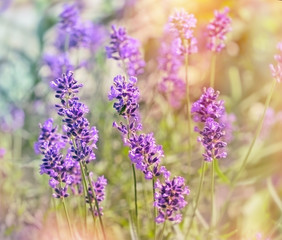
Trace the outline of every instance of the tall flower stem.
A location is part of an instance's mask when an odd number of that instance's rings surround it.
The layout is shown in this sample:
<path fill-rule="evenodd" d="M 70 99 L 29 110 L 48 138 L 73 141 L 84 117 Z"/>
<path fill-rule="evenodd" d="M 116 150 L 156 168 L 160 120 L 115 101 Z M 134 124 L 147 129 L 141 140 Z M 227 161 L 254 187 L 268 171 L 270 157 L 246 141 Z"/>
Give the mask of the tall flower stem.
<path fill-rule="evenodd" d="M 215 75 L 216 61 L 216 53 L 213 53 L 211 61 L 211 65 L 210 76 L 210 87 L 214 88 L 215 79 Z"/>
<path fill-rule="evenodd" d="M 215 159 L 213 159 L 212 163 L 211 180 L 211 205 L 212 209 L 211 214 L 211 218 L 210 231 L 212 231 L 215 225 L 216 220 L 215 201 Z"/>
<path fill-rule="evenodd" d="M 231 198 L 235 188 L 235 186 L 238 180 L 248 161 L 250 155 L 257 139 L 261 131 L 265 115 L 268 108 L 270 104 L 270 102 L 276 86 L 276 82 L 277 82 L 274 78 L 273 80 L 271 88 L 271 89 L 267 98 L 265 102 L 263 114 L 262 114 L 258 124 L 257 127 L 254 137 L 248 150 L 245 156 L 241 166 L 239 170 L 232 180 L 231 183 L 231 190 L 228 195 L 226 199 L 225 203 L 222 209 L 221 214 L 218 220 L 218 222 L 221 220 L 228 206 L 230 198 Z"/>
<path fill-rule="evenodd" d="M 137 197 L 137 183 L 135 167 L 133 163 L 130 165 L 132 166 L 132 170 L 134 183 L 134 196 L 135 210 L 136 224 L 137 232 L 139 235 L 138 219 L 138 214 Z M 127 137 L 129 141 L 130 138 L 130 129 L 129 114 L 126 119 L 127 119 Z"/>
<path fill-rule="evenodd" d="M 256 141 L 260 133 L 262 128 L 265 115 L 268 108 L 270 104 L 271 99 L 275 89 L 276 83 L 277 81 L 274 79 L 272 83 L 271 89 L 269 94 L 265 102 L 264 110 L 262 115 L 259 121 L 254 137 L 248 150 L 245 156 L 241 166 L 239 170 L 233 179 L 232 184 L 233 185 L 236 183 L 241 173 L 245 167 L 252 151 Z"/>
<path fill-rule="evenodd" d="M 69 231 L 72 239 L 74 240 L 75 239 L 73 233 L 73 231 L 71 225 L 70 219 L 66 205 L 65 200 L 64 196 L 63 198 L 62 196 L 62 201 L 66 217 L 68 224 Z M 62 189 L 62 182 L 60 178 L 59 182 L 60 180 L 60 186 Z"/>
<path fill-rule="evenodd" d="M 205 171 L 206 167 L 206 161 L 204 160 L 202 160 L 201 171 L 200 179 L 200 183 L 198 189 L 196 197 L 196 200 L 192 215 L 188 228 L 188 230 L 186 234 L 185 239 L 188 239 L 189 235 L 193 222 L 193 220 L 196 214 L 196 210 L 197 210 L 200 197 L 200 195 L 202 188 L 204 180 Z"/>
<path fill-rule="evenodd" d="M 86 174 L 88 181 L 89 184 L 92 192 L 95 203 L 96 208 L 98 213 L 99 220 L 101 227 L 103 235 L 104 240 L 106 240 L 107 239 L 103 223 L 100 210 L 98 201 L 92 184 L 88 169 L 86 164 L 84 164 L 85 170 L 86 170 Z"/>
<path fill-rule="evenodd" d="M 90 208 L 92 215 L 94 224 L 94 226 L 96 221 L 94 213 L 94 209 L 90 200 L 90 197 L 87 190 L 87 183 L 85 173 L 84 167 L 81 161 L 79 162 L 82 175 L 83 189 L 84 196 L 85 200 L 87 195 L 88 196 Z M 85 210 L 87 214 L 87 206 L 85 201 Z M 86 213 L 85 218 L 86 224 L 87 222 L 87 215 Z"/>
<path fill-rule="evenodd" d="M 166 219 L 163 224 L 163 226 L 160 237 L 160 240 L 163 240 L 165 227 L 166 225 Z"/>
<path fill-rule="evenodd" d="M 154 204 L 153 213 L 154 228 L 153 235 L 154 233 L 154 240 L 156 236 L 156 224 L 155 220 L 156 216 L 156 208 Z M 155 186 L 154 188 L 155 184 L 155 179 L 153 176 L 152 181 L 152 187 L 153 197 L 153 201 L 154 203 L 155 195 Z"/>
<path fill-rule="evenodd" d="M 188 162 L 190 167 L 191 165 L 191 153 L 192 149 L 191 140 L 191 132 L 192 132 L 191 128 L 191 124 L 190 107 L 190 91 L 188 77 L 188 63 L 189 65 L 188 59 L 188 55 L 189 57 L 188 50 L 185 54 L 185 74 L 186 92 L 186 99 L 187 109 L 188 127 L 188 140 L 189 154 L 189 158 Z M 186 49 L 188 49 L 188 45 L 187 43 Z"/>

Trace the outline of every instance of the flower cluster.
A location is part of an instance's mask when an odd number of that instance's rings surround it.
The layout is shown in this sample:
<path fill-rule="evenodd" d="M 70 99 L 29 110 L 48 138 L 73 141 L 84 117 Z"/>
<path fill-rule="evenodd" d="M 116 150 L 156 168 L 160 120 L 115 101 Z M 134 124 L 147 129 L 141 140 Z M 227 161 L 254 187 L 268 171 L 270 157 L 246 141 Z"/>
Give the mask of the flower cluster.
<path fill-rule="evenodd" d="M 91 171 L 90 174 L 89 173 L 91 179 L 92 188 L 89 186 L 88 191 L 88 197 L 86 197 L 86 201 L 89 203 L 90 202 L 95 203 L 95 198 L 97 199 L 98 203 L 102 202 L 105 198 L 105 189 L 107 184 L 107 180 L 104 176 L 100 176 L 98 177 L 96 182 L 95 182 L 92 180 L 93 174 Z M 102 216 L 103 214 L 103 207 L 100 207 L 99 205 L 99 211 Z M 97 210 L 95 208 L 94 213 L 97 217 L 99 214 Z M 93 196 L 92 189 L 93 187 L 93 189 L 95 194 Z M 89 197 L 90 199 L 91 200 L 89 202 Z"/>
<path fill-rule="evenodd" d="M 119 114 L 125 118 L 128 122 L 128 128 L 124 123 L 117 124 L 115 121 L 113 125 L 125 136 L 129 134 L 129 130 L 132 134 L 142 129 L 142 125 L 139 120 L 139 94 L 140 96 L 139 90 L 136 85 L 138 79 L 134 77 L 129 77 L 127 82 L 124 76 L 119 75 L 114 78 L 113 86 L 111 86 L 111 90 L 108 95 L 109 100 L 118 100 L 114 103 L 114 107 Z"/>
<path fill-rule="evenodd" d="M 82 183 L 80 163 L 84 165 L 95 159 L 95 154 L 93 149 L 97 148 L 96 144 L 98 140 L 98 132 L 95 126 L 91 127 L 85 115 L 88 111 L 87 106 L 80 102 L 77 94 L 82 86 L 73 77 L 73 72 L 68 72 L 61 77 L 50 83 L 56 92 L 55 97 L 59 99 L 61 103 L 54 105 L 57 107 L 58 115 L 62 116 L 64 135 L 57 133 L 57 128 L 53 126 L 53 120 L 51 119 L 47 120 L 41 127 L 41 132 L 38 141 L 35 145 L 35 151 L 44 155 L 43 162 L 40 167 L 40 174 L 48 174 L 50 177 L 49 185 L 55 190 L 54 197 L 60 198 L 68 196 L 67 189 L 68 191 L 69 186 L 74 194 L 77 188 L 79 195 L 82 191 Z M 66 152 L 65 156 L 62 154 L 62 150 L 66 148 Z"/>
<path fill-rule="evenodd" d="M 78 84 L 76 80 L 73 77 L 73 72 L 68 72 L 65 74 L 63 74 L 62 78 L 59 78 L 52 82 L 52 87 L 55 89 L 56 93 L 55 97 L 60 99 L 61 104 L 55 104 L 58 110 L 58 114 L 63 117 L 64 126 L 63 127 L 69 139 L 69 142 L 71 146 L 72 157 L 77 161 L 83 161 L 87 163 L 95 159 L 95 154 L 93 150 L 96 146 L 98 139 L 98 132 L 95 126 L 91 128 L 88 120 L 83 116 L 89 111 L 86 105 L 78 101 L 79 99 L 76 94 L 78 93 L 80 87 L 82 87 L 82 84 Z"/>
<path fill-rule="evenodd" d="M 161 159 L 164 155 L 163 150 L 161 145 L 157 145 L 154 138 L 153 133 L 149 133 L 151 134 L 146 134 L 134 135 L 129 139 L 131 150 L 130 148 L 129 155 L 131 161 L 135 164 L 137 169 L 141 170 L 144 174 L 146 179 L 152 179 L 153 177 L 157 177 L 162 174 L 166 175 L 167 171 L 163 165 L 161 168 L 160 163 Z"/>
<path fill-rule="evenodd" d="M 69 172 L 67 167 L 68 163 L 61 152 L 61 150 L 65 147 L 66 143 L 66 136 L 57 133 L 57 127 L 53 127 L 53 119 L 47 119 L 43 125 L 40 125 L 41 131 L 38 140 L 35 144 L 35 153 L 41 153 L 44 157 L 42 160 L 43 163 L 40 166 L 40 174 L 46 174 L 50 176 L 49 185 L 53 188 L 55 192 L 53 196 L 57 198 L 67 197 L 69 194 L 67 193 L 68 187 L 77 183 L 72 181 L 73 177 L 71 172 Z"/>
<path fill-rule="evenodd" d="M 201 142 L 205 149 L 205 153 L 203 155 L 205 161 L 212 161 L 215 159 L 219 159 L 224 158 L 228 155 L 224 149 L 228 144 L 223 140 L 225 135 L 225 126 L 221 120 L 225 112 L 224 102 L 221 100 L 217 100 L 219 95 L 219 91 L 214 91 L 214 88 L 209 88 L 204 90 L 204 92 L 198 101 L 194 102 L 192 106 L 191 111 L 194 121 L 204 123 L 204 127 L 201 131 L 198 127 L 195 127 L 195 131 L 202 135 L 198 139 L 199 142 Z"/>
<path fill-rule="evenodd" d="M 200 98 L 200 99 L 193 103 L 191 110 L 192 115 L 195 122 L 200 122 L 205 123 L 208 118 L 218 119 L 222 117 L 225 112 L 224 102 L 221 100 L 217 100 L 217 99 L 219 95 L 219 91 L 215 91 L 212 87 L 208 88 L 208 89 L 204 88 L 204 92 Z"/>
<path fill-rule="evenodd" d="M 197 41 L 193 34 L 194 34 L 194 29 L 196 26 L 197 20 L 194 16 L 193 14 L 189 14 L 183 9 L 179 10 L 176 10 L 173 15 L 169 18 L 169 23 L 170 31 L 174 33 L 176 36 L 177 41 L 178 45 L 178 51 L 182 54 L 189 54 L 196 53 L 198 50 L 197 45 Z"/>
<path fill-rule="evenodd" d="M 204 160 L 210 162 L 214 160 L 215 158 L 217 159 L 226 158 L 227 154 L 224 150 L 224 147 L 228 146 L 227 145 L 227 143 L 222 140 L 225 134 L 224 129 L 224 125 L 221 123 L 216 122 L 213 118 L 208 118 L 205 123 L 204 129 L 202 131 L 197 128 L 195 130 L 199 132 L 202 135 L 198 139 L 199 142 L 201 142 L 205 149 L 205 153 L 203 154 L 204 158 Z"/>
<path fill-rule="evenodd" d="M 62 75 L 62 73 L 83 67 L 87 65 L 88 60 L 81 60 L 76 66 L 72 63 L 69 52 L 71 49 L 75 49 L 86 48 L 90 50 L 92 57 L 96 51 L 102 43 L 106 35 L 105 29 L 98 25 L 90 21 L 83 21 L 80 17 L 79 9 L 77 4 L 73 4 L 71 5 L 65 4 L 63 9 L 59 17 L 60 20 L 56 27 L 57 34 L 56 38 L 53 44 L 55 48 L 55 55 L 47 54 L 43 56 L 43 65 L 47 65 L 50 70 L 50 74 L 49 78 L 53 80 Z"/>
<path fill-rule="evenodd" d="M 158 215 L 156 218 L 156 222 L 161 223 L 167 220 L 176 222 L 177 223 L 181 222 L 182 216 L 179 211 L 187 205 L 187 203 L 185 200 L 185 195 L 189 195 L 190 191 L 186 185 L 185 187 L 184 178 L 182 177 L 174 177 L 171 181 L 168 177 L 163 184 L 157 179 L 155 186 L 156 191 L 155 194 L 155 199 L 154 204 L 158 210 Z"/>
<path fill-rule="evenodd" d="M 270 65 L 270 69 L 272 73 L 273 78 L 275 78 L 277 82 L 281 82 L 282 80 L 282 42 L 279 42 L 277 46 L 278 51 L 279 49 L 279 54 L 276 54 L 274 57 L 275 61 L 276 59 L 277 65 L 275 66 L 271 64 Z"/>
<path fill-rule="evenodd" d="M 207 29 L 208 41 L 207 48 L 211 51 L 216 52 L 220 52 L 225 46 L 225 44 L 226 34 L 231 31 L 231 20 L 227 15 L 229 11 L 229 7 L 225 7 L 222 13 L 216 10 L 214 13 L 215 18 L 207 25 Z"/>
<path fill-rule="evenodd" d="M 166 29 L 163 39 L 161 40 L 161 44 L 158 61 L 159 65 L 159 69 L 164 72 L 165 75 L 160 83 L 158 87 L 159 91 L 167 96 L 169 102 L 172 106 L 176 108 L 180 107 L 181 103 L 185 96 L 185 84 L 182 79 L 178 77 L 179 70 L 182 65 L 184 60 L 182 55 L 178 53 L 177 49 L 177 45 L 178 41 L 176 41 L 175 37 Z"/>
<path fill-rule="evenodd" d="M 111 40 L 110 45 L 106 47 L 106 49 L 107 57 L 110 58 L 121 61 L 120 63 L 125 69 L 125 70 L 129 76 L 136 76 L 142 73 L 145 66 L 145 62 L 142 57 L 139 49 L 140 47 L 140 42 L 135 39 L 127 35 L 125 28 L 119 27 L 121 28 L 117 28 L 114 26 L 112 26 Z"/>
<path fill-rule="evenodd" d="M 116 122 L 114 125 L 122 133 L 125 143 L 130 147 L 129 156 L 132 162 L 137 168 L 143 172 L 146 179 L 158 179 L 154 187 L 157 191 L 156 192 L 154 205 L 158 208 L 159 214 L 155 220 L 158 224 L 166 220 L 181 222 L 181 215 L 179 212 L 187 203 L 184 199 L 184 195 L 187 195 L 189 192 L 188 188 L 184 186 L 184 179 L 180 177 L 174 177 L 173 180 L 169 180 L 170 172 L 163 166 L 161 166 L 161 160 L 164 156 L 163 150 L 161 145 L 157 145 L 153 133 L 146 134 L 140 133 L 141 127 L 136 128 L 136 126 L 141 126 L 139 119 L 138 110 L 139 106 L 138 102 L 139 96 L 139 91 L 136 85 L 138 79 L 131 77 L 127 82 L 124 77 L 118 76 L 114 79 L 114 83 L 108 96 L 110 100 L 116 100 L 114 107 L 118 113 L 128 120 L 126 124 L 122 123 L 119 126 Z M 163 186 L 159 179 L 160 175 L 166 180 Z"/>

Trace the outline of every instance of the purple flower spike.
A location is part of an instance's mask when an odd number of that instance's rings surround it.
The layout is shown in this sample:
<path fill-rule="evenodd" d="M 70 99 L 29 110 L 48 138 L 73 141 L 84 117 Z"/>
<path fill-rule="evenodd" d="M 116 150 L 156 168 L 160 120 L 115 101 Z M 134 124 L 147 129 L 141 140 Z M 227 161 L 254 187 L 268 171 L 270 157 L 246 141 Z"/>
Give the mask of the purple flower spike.
<path fill-rule="evenodd" d="M 215 91 L 212 87 L 208 88 L 208 89 L 204 88 L 204 92 L 203 94 L 198 101 L 194 102 L 192 106 L 191 111 L 193 118 L 195 122 L 200 122 L 205 123 L 208 118 L 210 118 L 217 119 L 222 117 L 222 116 L 225 112 L 224 102 L 221 100 L 217 100 L 217 99 L 219 95 L 219 91 Z"/>
<path fill-rule="evenodd" d="M 190 54 L 195 53 L 198 51 L 197 44 L 197 40 L 194 36 L 194 29 L 196 26 L 197 20 L 194 16 L 193 14 L 189 14 L 183 9 L 179 10 L 176 10 L 173 15 L 169 18 L 169 27 L 170 31 L 174 33 L 176 37 L 177 50 L 179 54 Z"/>
<path fill-rule="evenodd" d="M 220 52 L 225 46 L 225 44 L 226 34 L 231 31 L 231 20 L 227 15 L 229 11 L 229 7 L 225 7 L 222 13 L 216 10 L 214 13 L 215 17 L 208 25 L 207 28 L 208 41 L 207 48 L 211 51 L 216 52 Z"/>
<path fill-rule="evenodd" d="M 215 159 L 219 159 L 226 158 L 227 154 L 225 150 L 224 149 L 227 145 L 227 143 L 222 140 L 225 134 L 224 129 L 224 125 L 215 121 L 213 118 L 208 118 L 206 121 L 204 129 L 202 131 L 198 130 L 201 135 L 198 139 L 199 142 L 201 142 L 205 149 L 205 153 L 203 154 L 205 161 L 211 162 Z"/>
<path fill-rule="evenodd" d="M 282 42 L 280 42 L 279 44 L 278 42 L 277 49 L 279 50 L 279 54 L 277 54 L 274 56 L 274 60 L 275 59 L 277 63 L 276 68 L 274 65 L 270 64 L 270 68 L 273 78 L 276 79 L 277 82 L 281 82 L 282 80 Z"/>
<path fill-rule="evenodd" d="M 142 57 L 139 49 L 140 47 L 140 43 L 135 39 L 127 35 L 125 28 L 116 28 L 115 26 L 111 26 L 113 31 L 111 35 L 111 40 L 110 45 L 106 47 L 106 49 L 107 57 L 110 58 L 121 61 L 121 65 L 126 68 L 125 70 L 129 76 L 136 76 L 143 73 L 143 70 L 145 66 L 145 63 Z"/>
<path fill-rule="evenodd" d="M 174 177 L 171 181 L 167 178 L 163 184 L 157 179 L 155 186 L 156 191 L 155 194 L 155 200 L 154 204 L 158 211 L 158 215 L 155 220 L 157 223 L 161 223 L 167 220 L 172 221 L 176 223 L 180 223 L 182 219 L 182 214 L 181 216 L 180 210 L 188 204 L 185 200 L 185 195 L 189 195 L 190 191 L 184 182 L 184 178 L 180 177 Z"/>
<path fill-rule="evenodd" d="M 89 202 L 89 197 L 86 197 L 86 202 L 88 203 L 91 201 L 94 205 L 95 203 L 94 197 L 97 197 L 96 198 L 99 204 L 99 211 L 102 216 L 103 214 L 103 207 L 100 207 L 100 203 L 105 200 L 105 189 L 107 184 L 107 180 L 104 176 L 100 176 L 98 177 L 96 182 L 95 182 L 92 180 L 93 174 L 92 172 L 89 173 L 91 180 L 93 189 L 95 193 L 95 196 L 93 194 L 90 186 L 88 189 L 88 193 L 90 197 L 90 201 Z M 98 212 L 95 208 L 95 216 L 99 216 Z"/>
<path fill-rule="evenodd" d="M 152 132 L 151 134 L 147 134 L 135 135 L 129 139 L 131 150 L 130 148 L 129 155 L 129 156 L 131 160 L 136 166 L 137 169 L 141 170 L 144 174 L 146 179 L 152 179 L 153 177 L 157 177 L 161 175 L 162 173 L 166 174 L 165 167 L 160 168 L 160 162 L 162 157 L 163 159 L 164 155 L 163 150 L 161 145 L 156 145 L 155 139 Z"/>
<path fill-rule="evenodd" d="M 64 8 L 61 14 L 60 15 L 60 21 L 61 29 L 65 30 L 66 31 L 71 31 L 76 24 L 77 24 L 79 17 L 79 12 L 76 5 L 74 4 L 72 5 L 64 5 Z"/>

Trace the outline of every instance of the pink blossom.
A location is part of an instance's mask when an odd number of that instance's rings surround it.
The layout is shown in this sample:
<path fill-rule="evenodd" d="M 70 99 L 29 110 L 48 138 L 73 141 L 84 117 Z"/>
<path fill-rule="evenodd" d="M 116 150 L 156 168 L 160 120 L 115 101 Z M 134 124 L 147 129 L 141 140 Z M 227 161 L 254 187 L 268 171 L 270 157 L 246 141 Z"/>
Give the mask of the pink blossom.
<path fill-rule="evenodd" d="M 226 34 L 231 31 L 231 18 L 227 16 L 229 9 L 228 7 L 225 7 L 222 13 L 217 10 L 214 11 L 215 18 L 212 20 L 210 22 L 207 26 L 208 43 L 207 46 L 208 49 L 214 52 L 220 52 L 225 46 L 225 44 Z"/>

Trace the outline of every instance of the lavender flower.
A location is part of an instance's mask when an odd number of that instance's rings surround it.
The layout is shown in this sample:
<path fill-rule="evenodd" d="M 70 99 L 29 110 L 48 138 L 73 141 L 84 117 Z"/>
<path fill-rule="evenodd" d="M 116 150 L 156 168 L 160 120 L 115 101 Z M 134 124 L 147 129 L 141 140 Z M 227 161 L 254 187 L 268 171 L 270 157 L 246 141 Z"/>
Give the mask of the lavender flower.
<path fill-rule="evenodd" d="M 125 69 L 125 70 L 129 76 L 136 76 L 142 73 L 145 65 L 145 63 L 143 59 L 139 50 L 140 46 L 140 43 L 135 39 L 127 35 L 125 28 L 116 28 L 115 26 L 111 26 L 113 31 L 111 35 L 111 40 L 110 45 L 106 47 L 107 58 L 111 58 L 116 60 L 120 60 L 122 65 L 124 65 Z"/>
<path fill-rule="evenodd" d="M 43 163 L 40 166 L 40 174 L 46 174 L 50 176 L 49 185 L 55 190 L 54 197 L 59 198 L 66 197 L 70 194 L 67 193 L 68 185 L 72 184 L 68 180 L 68 174 L 65 167 L 65 162 L 62 154 L 61 153 L 61 149 L 65 147 L 66 140 L 65 136 L 61 135 L 57 133 L 57 127 L 53 127 L 53 119 L 47 119 L 43 125 L 40 125 L 41 131 L 38 140 L 35 144 L 35 152 L 40 153 L 45 157 L 42 160 Z M 66 183 L 62 186 L 62 182 Z"/>
<path fill-rule="evenodd" d="M 61 29 L 62 29 L 68 32 L 72 30 L 75 25 L 77 24 L 79 17 L 79 12 L 76 5 L 75 4 L 71 5 L 66 5 L 68 4 L 64 5 L 64 8 L 61 14 L 60 15 L 60 25 Z"/>
<path fill-rule="evenodd" d="M 77 94 L 82 85 L 75 80 L 72 72 L 68 72 L 51 83 L 56 92 L 55 97 L 60 99 L 61 104 L 56 104 L 58 111 L 58 115 L 63 116 L 63 127 L 64 135 L 57 133 L 57 128 L 53 126 L 53 119 L 48 119 L 41 127 L 41 132 L 38 141 L 35 145 L 35 151 L 44 155 L 43 162 L 40 167 L 40 174 L 48 174 L 50 177 L 49 185 L 55 190 L 54 196 L 59 198 L 68 196 L 67 189 L 68 191 L 69 186 L 74 193 L 78 188 L 78 194 L 82 193 L 81 175 L 79 162 L 86 164 L 95 159 L 95 154 L 93 149 L 97 148 L 96 144 L 98 140 L 98 132 L 95 126 L 91 127 L 88 121 L 84 116 L 88 111 L 87 106 L 80 102 Z M 65 156 L 62 154 L 62 150 L 67 147 L 67 152 Z M 66 185 L 61 186 L 62 182 Z"/>
<path fill-rule="evenodd" d="M 163 71 L 165 75 L 162 80 L 159 84 L 158 88 L 160 92 L 167 96 L 169 102 L 172 106 L 176 108 L 180 107 L 181 103 L 185 96 L 185 84 L 183 80 L 178 77 L 178 72 L 184 61 L 183 56 L 179 54 L 177 50 L 177 46 L 178 42 L 176 41 L 175 36 L 170 33 L 166 30 L 162 41 L 158 60 L 159 64 L 159 69 Z"/>
<path fill-rule="evenodd" d="M 127 135 L 129 130 L 133 133 L 137 131 L 142 129 L 142 126 L 139 120 L 139 114 L 138 110 L 139 106 L 138 100 L 140 95 L 139 90 L 136 85 L 137 81 L 136 77 L 130 77 L 127 82 L 125 78 L 119 75 L 114 78 L 114 83 L 112 87 L 111 85 L 111 90 L 108 95 L 109 100 L 118 100 L 114 103 L 114 107 L 118 113 L 124 117 L 129 123 L 129 129 L 122 123 L 118 124 L 114 122 L 114 127 L 116 127 L 123 135 Z"/>
<path fill-rule="evenodd" d="M 216 159 L 226 158 L 227 154 L 225 150 L 224 149 L 227 145 L 227 143 L 222 140 L 225 134 L 224 129 L 224 125 L 215 121 L 213 118 L 208 118 L 205 123 L 205 127 L 202 131 L 197 128 L 196 126 L 195 130 L 199 132 L 202 135 L 198 139 L 199 142 L 201 142 L 205 149 L 205 153 L 203 154 L 204 158 L 204 160 L 210 162 Z"/>
<path fill-rule="evenodd" d="M 162 173 L 166 175 L 166 171 L 165 167 L 160 167 L 160 162 L 164 155 L 163 150 L 161 145 L 156 145 L 155 139 L 152 132 L 151 134 L 146 134 L 134 135 L 129 139 L 130 145 L 129 158 L 130 156 L 131 161 L 135 164 L 137 169 L 141 170 L 144 174 L 146 179 L 151 179 L 154 177 L 159 177 Z"/>
<path fill-rule="evenodd" d="M 204 92 L 203 94 L 198 101 L 194 102 L 192 106 L 191 111 L 193 118 L 195 122 L 200 122 L 205 123 L 208 118 L 210 118 L 217 119 L 222 117 L 225 112 L 224 102 L 221 100 L 217 100 L 217 99 L 219 95 L 219 91 L 215 91 L 212 87 L 208 88 L 208 89 L 204 88 Z"/>
<path fill-rule="evenodd" d="M 76 80 L 73 77 L 73 72 L 67 72 L 67 74 L 63 74 L 63 77 L 56 80 L 52 82 L 52 86 L 57 91 L 55 97 L 60 99 L 61 103 L 56 105 L 58 110 L 58 114 L 63 117 L 64 126 L 63 126 L 66 133 L 70 140 L 72 156 L 77 161 L 84 161 L 88 163 L 93 160 L 95 160 L 95 156 L 93 148 L 96 148 L 96 143 L 98 140 L 98 132 L 96 127 L 90 127 L 88 120 L 83 116 L 89 111 L 86 105 L 78 101 L 79 99 L 76 94 L 78 93 L 78 89 L 82 87 L 82 84 L 78 84 Z"/>
<path fill-rule="evenodd" d="M 225 46 L 225 44 L 226 34 L 231 31 L 231 20 L 227 15 L 229 11 L 229 7 L 225 7 L 222 13 L 218 11 L 214 11 L 215 18 L 208 24 L 207 29 L 208 41 L 207 48 L 211 51 L 216 52 L 220 52 Z"/>
<path fill-rule="evenodd" d="M 172 221 L 177 223 L 181 222 L 182 218 L 180 211 L 183 208 L 188 204 L 185 200 L 185 195 L 189 195 L 190 191 L 184 182 L 184 178 L 180 177 L 175 177 L 171 180 L 168 179 L 170 178 L 166 178 L 165 183 L 161 184 L 158 178 L 155 184 L 156 193 L 155 191 L 155 199 L 154 206 L 156 206 L 158 211 L 158 215 L 155 220 L 157 223 L 161 223 L 167 220 Z"/>
<path fill-rule="evenodd" d="M 193 14 L 189 14 L 183 9 L 179 10 L 176 10 L 173 15 L 169 18 L 169 22 L 170 30 L 171 32 L 175 33 L 178 40 L 178 51 L 182 54 L 189 54 L 196 53 L 198 50 L 197 45 L 197 41 L 193 34 L 194 34 L 194 29 L 196 26 L 197 21 Z"/>
<path fill-rule="evenodd" d="M 274 56 L 274 60 L 275 59 L 277 63 L 276 68 L 274 65 L 270 64 L 270 68 L 273 78 L 276 79 L 277 82 L 281 82 L 282 80 L 282 42 L 279 42 L 277 46 L 278 51 L 279 49 L 279 54 L 277 54 Z"/>
<path fill-rule="evenodd" d="M 100 176 L 98 177 L 96 182 L 95 182 L 92 180 L 93 174 L 94 173 L 90 172 L 91 183 L 94 191 L 95 193 L 95 195 L 93 195 L 91 187 L 88 188 L 88 197 L 86 197 L 86 201 L 89 203 L 91 201 L 93 203 L 95 203 L 95 198 L 97 199 L 98 203 L 102 202 L 105 198 L 105 188 L 107 184 L 107 179 L 103 177 L 105 176 Z M 99 211 L 102 216 L 103 214 L 103 207 L 100 207 L 100 203 L 99 206 Z M 98 215 L 98 211 L 94 209 L 94 213 L 97 217 Z M 89 201 L 89 197 L 90 197 L 90 201 Z"/>

